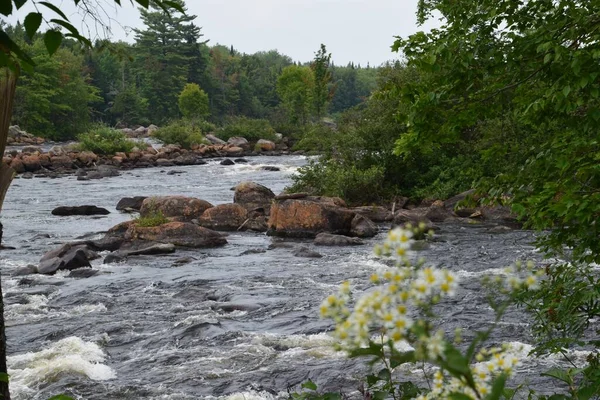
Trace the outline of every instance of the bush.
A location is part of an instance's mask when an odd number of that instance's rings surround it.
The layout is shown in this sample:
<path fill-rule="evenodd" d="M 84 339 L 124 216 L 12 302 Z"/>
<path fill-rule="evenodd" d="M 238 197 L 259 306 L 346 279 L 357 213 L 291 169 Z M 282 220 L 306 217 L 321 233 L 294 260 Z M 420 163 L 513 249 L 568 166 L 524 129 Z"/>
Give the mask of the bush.
<path fill-rule="evenodd" d="M 366 169 L 360 169 L 355 166 L 342 165 L 330 160 L 322 160 L 318 162 L 312 162 L 299 170 L 299 174 L 292 177 L 294 183 L 288 190 L 292 192 L 306 192 L 317 195 L 339 197 L 352 205 L 364 205 L 379 202 L 385 197 L 384 184 L 384 168 L 373 166 Z"/>
<path fill-rule="evenodd" d="M 191 119 L 206 118 L 210 114 L 209 109 L 209 99 L 207 94 L 195 83 L 187 83 L 178 98 L 178 103 L 180 111 L 185 119 Z"/>
<path fill-rule="evenodd" d="M 107 127 L 101 126 L 78 136 L 78 139 L 80 143 L 79 148 L 85 151 L 91 151 L 97 154 L 106 155 L 111 155 L 117 152 L 129 152 L 137 145 L 121 131 Z"/>
<path fill-rule="evenodd" d="M 216 132 L 216 135 L 223 140 L 227 141 L 229 138 L 238 136 L 246 138 L 249 141 L 257 141 L 261 139 L 276 141 L 277 139 L 276 133 L 270 124 L 268 120 L 262 119 L 252 119 L 245 117 L 235 117 L 230 119 L 226 122 L 225 126 Z"/>
<path fill-rule="evenodd" d="M 139 216 L 136 218 L 134 220 L 135 225 L 141 227 L 155 227 L 170 222 L 163 214 L 161 211 L 156 211 L 146 216 Z"/>
<path fill-rule="evenodd" d="M 153 132 L 152 136 L 160 140 L 166 144 L 177 144 L 186 149 L 190 149 L 192 145 L 207 143 L 202 133 L 199 123 L 180 120 L 178 120 Z"/>

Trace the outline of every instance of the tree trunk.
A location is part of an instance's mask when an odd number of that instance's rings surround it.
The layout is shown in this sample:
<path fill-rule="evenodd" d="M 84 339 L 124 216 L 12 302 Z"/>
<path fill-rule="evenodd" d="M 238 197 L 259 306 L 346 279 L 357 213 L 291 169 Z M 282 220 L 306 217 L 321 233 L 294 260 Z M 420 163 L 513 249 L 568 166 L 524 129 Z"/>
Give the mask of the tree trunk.
<path fill-rule="evenodd" d="M 19 72 L 18 66 L 13 70 L 6 68 L 0 69 L 0 156 L 4 156 L 7 141 L 10 122 L 12 114 L 12 109 Z M 10 396 L 8 380 L 3 378 L 8 378 L 6 343 L 4 312 L 1 284 L 0 285 L 0 395 L 3 400 L 10 400 Z M 14 171 L 0 161 L 0 212 L 7 191 L 14 175 Z M 2 226 L 0 223 L 0 241 L 2 236 L 1 232 Z"/>

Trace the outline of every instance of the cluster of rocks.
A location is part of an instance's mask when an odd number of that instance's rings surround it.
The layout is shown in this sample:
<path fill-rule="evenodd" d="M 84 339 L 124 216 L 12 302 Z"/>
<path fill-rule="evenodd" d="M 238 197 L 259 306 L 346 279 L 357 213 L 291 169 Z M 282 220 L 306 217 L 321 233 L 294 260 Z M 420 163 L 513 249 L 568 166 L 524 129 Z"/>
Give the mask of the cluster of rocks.
<path fill-rule="evenodd" d="M 99 174 L 113 177 L 116 173 L 111 171 L 112 175 L 105 175 L 110 167 L 127 169 L 138 168 L 195 165 L 205 164 L 204 159 L 219 157 L 236 157 L 256 155 L 278 155 L 287 153 L 287 147 L 267 141 L 260 141 L 254 148 L 250 148 L 250 144 L 243 138 L 232 138 L 236 145 L 229 143 L 208 145 L 204 144 L 194 146 L 191 150 L 187 150 L 177 145 L 169 145 L 156 149 L 150 145 L 144 148 L 136 147 L 127 153 L 120 152 L 110 156 L 102 156 L 89 151 L 79 151 L 76 146 L 54 146 L 47 152 L 36 146 L 25 146 L 21 151 L 13 150 L 6 152 L 2 161 L 11 167 L 17 174 L 30 173 L 24 177 L 39 176 L 46 176 L 53 177 L 74 172 L 78 170 L 86 170 L 97 171 L 101 165 L 109 167 Z M 242 139 L 246 144 L 241 143 Z"/>
<path fill-rule="evenodd" d="M 314 196 L 302 193 L 275 195 L 268 187 L 252 182 L 243 182 L 235 187 L 233 203 L 214 205 L 204 200 L 186 196 L 134 197 L 121 199 L 115 208 L 123 212 L 139 212 L 140 218 L 118 224 L 109 230 L 102 239 L 68 243 L 44 255 L 37 266 L 30 266 L 17 273 L 24 274 L 34 273 L 53 274 L 59 270 L 74 270 L 91 267 L 90 261 L 100 257 L 97 252 L 108 251 L 112 252 L 104 258 L 104 263 L 119 262 L 133 256 L 173 253 L 179 248 L 210 248 L 227 244 L 226 234 L 219 232 L 236 231 L 265 232 L 270 236 L 285 238 L 312 238 L 314 246 L 351 246 L 364 244 L 363 239 L 375 236 L 379 231 L 377 223 L 386 223 L 394 225 L 423 224 L 433 229 L 435 223 L 483 219 L 504 225 L 517 225 L 517 220 L 506 207 L 479 207 L 471 209 L 457 207 L 460 201 L 468 196 L 467 192 L 446 201 L 425 202 L 419 206 L 409 205 L 406 199 L 399 199 L 391 209 L 380 206 L 348 207 L 341 198 Z M 105 214 L 109 211 L 91 206 L 60 207 L 52 212 L 56 215 L 82 215 Z M 298 257 L 315 258 L 322 257 L 319 253 L 303 245 L 292 253 Z M 274 242 L 271 248 L 286 247 L 288 243 Z M 92 272 L 75 275 L 89 276 Z"/>
<path fill-rule="evenodd" d="M 7 145 L 39 145 L 44 143 L 45 139 L 38 137 L 21 130 L 19 126 L 15 125 L 9 127 L 9 131 L 7 141 Z"/>

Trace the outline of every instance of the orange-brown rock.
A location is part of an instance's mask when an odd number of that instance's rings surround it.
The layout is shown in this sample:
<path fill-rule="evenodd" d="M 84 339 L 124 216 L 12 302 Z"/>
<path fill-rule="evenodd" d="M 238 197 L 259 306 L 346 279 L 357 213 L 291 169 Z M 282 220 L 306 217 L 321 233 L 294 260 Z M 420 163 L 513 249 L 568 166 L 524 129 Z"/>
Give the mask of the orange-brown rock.
<path fill-rule="evenodd" d="M 71 168 L 73 164 L 73 161 L 69 156 L 63 155 L 59 156 L 52 156 L 51 161 L 53 168 Z"/>
<path fill-rule="evenodd" d="M 98 161 L 98 157 L 95 153 L 88 151 L 84 151 L 77 154 L 76 158 L 82 165 L 86 166 L 90 166 L 94 163 Z"/>
<path fill-rule="evenodd" d="M 135 224 L 131 224 L 125 235 L 125 240 L 134 241 L 138 240 L 171 244 L 184 247 L 201 248 L 215 247 L 224 245 L 228 242 L 222 235 L 214 231 L 191 223 L 181 222 L 172 222 L 153 227 L 140 227 Z"/>
<path fill-rule="evenodd" d="M 247 210 L 250 211 L 258 209 L 262 209 L 267 216 L 270 213 L 271 203 L 275 196 L 275 194 L 268 188 L 262 185 L 252 182 L 246 181 L 248 182 L 242 182 L 236 186 L 234 196 L 234 203 L 241 205 Z"/>
<path fill-rule="evenodd" d="M 211 229 L 219 231 L 235 231 L 248 219 L 248 212 L 245 208 L 238 204 L 221 204 L 207 209 L 198 220 L 199 225 Z"/>
<path fill-rule="evenodd" d="M 263 139 L 259 139 L 256 144 L 256 148 L 260 150 L 261 151 L 271 151 L 275 150 L 276 146 L 277 145 L 273 142 L 268 140 Z"/>
<path fill-rule="evenodd" d="M 33 172 L 38 171 L 41 167 L 40 159 L 38 155 L 26 155 L 21 158 L 26 171 Z"/>
<path fill-rule="evenodd" d="M 231 147 L 227 147 L 224 149 L 227 154 L 230 155 L 239 155 L 243 153 L 244 149 L 240 147 L 234 146 L 229 146 Z"/>
<path fill-rule="evenodd" d="M 181 196 L 164 196 L 160 197 L 150 197 L 144 200 L 140 212 L 142 216 L 148 216 L 154 213 L 162 213 L 162 215 L 176 221 L 190 221 L 194 219 L 199 219 L 205 211 L 214 206 L 208 202 L 197 198 Z"/>
<path fill-rule="evenodd" d="M 351 234 L 352 226 L 352 221 L 356 214 L 350 210 L 342 206 L 338 205 L 339 201 L 334 198 L 320 197 L 308 197 L 301 199 L 291 199 L 273 202 L 269 220 L 269 229 L 268 234 L 274 236 L 297 237 L 315 237 L 318 233 L 325 232 L 347 235 Z"/>
<path fill-rule="evenodd" d="M 21 159 L 17 158 L 13 158 L 11 161 L 10 166 L 16 173 L 21 173 L 26 172 L 25 167 Z"/>

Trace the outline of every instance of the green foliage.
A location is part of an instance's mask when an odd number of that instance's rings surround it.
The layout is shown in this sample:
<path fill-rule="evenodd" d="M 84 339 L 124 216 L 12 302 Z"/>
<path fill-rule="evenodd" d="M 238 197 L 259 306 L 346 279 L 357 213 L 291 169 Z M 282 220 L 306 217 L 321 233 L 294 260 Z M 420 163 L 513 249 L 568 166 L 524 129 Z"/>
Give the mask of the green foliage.
<path fill-rule="evenodd" d="M 341 393 L 334 393 L 330 392 L 326 393 L 319 393 L 317 385 L 313 381 L 309 380 L 300 385 L 301 392 L 292 392 L 288 388 L 289 399 L 296 400 L 340 400 L 343 398 Z"/>
<path fill-rule="evenodd" d="M 133 86 L 129 86 L 118 92 L 115 97 L 110 112 L 116 118 L 116 122 L 122 125 L 128 126 L 139 125 L 146 125 L 149 121 L 146 116 L 147 114 L 148 101 L 140 95 L 139 90 Z"/>
<path fill-rule="evenodd" d="M 205 123 L 193 121 L 177 120 L 154 131 L 152 135 L 166 144 L 177 144 L 186 149 L 190 149 L 193 145 L 206 143 L 206 140 L 201 129 L 201 125 L 208 126 Z"/>
<path fill-rule="evenodd" d="M 216 131 L 216 135 L 223 140 L 227 141 L 229 138 L 238 136 L 246 138 L 249 142 L 254 142 L 260 139 L 275 141 L 277 140 L 276 133 L 270 124 L 268 120 L 260 119 L 254 119 L 243 117 L 234 117 L 228 119 L 223 127 Z"/>
<path fill-rule="evenodd" d="M 293 65 L 284 68 L 277 81 L 277 92 L 289 114 L 291 121 L 295 123 L 306 124 L 311 114 L 314 89 L 315 86 L 314 75 L 311 69 L 307 67 Z"/>
<path fill-rule="evenodd" d="M 139 227 L 156 227 L 170 222 L 168 218 L 167 219 L 161 211 L 155 211 L 145 216 L 139 216 L 134 219 L 135 225 Z"/>
<path fill-rule="evenodd" d="M 78 136 L 80 150 L 91 151 L 97 154 L 106 155 L 111 155 L 117 152 L 130 152 L 135 147 L 135 143 L 128 138 L 122 131 L 103 126 L 99 126 L 85 133 Z"/>
<path fill-rule="evenodd" d="M 326 114 L 328 104 L 333 94 L 333 88 L 329 86 L 332 79 L 330 68 L 331 56 L 332 55 L 327 53 L 326 46 L 323 43 L 315 55 L 315 58 L 311 64 L 311 68 L 314 78 L 313 97 L 312 95 L 314 109 L 316 118 L 320 118 Z"/>
<path fill-rule="evenodd" d="M 83 58 L 72 49 L 62 48 L 51 57 L 47 54 L 42 39 L 38 38 L 31 44 L 19 41 L 37 65 L 34 71 L 24 73 L 19 81 L 16 93 L 13 114 L 13 122 L 35 135 L 59 140 L 71 139 L 88 128 L 91 120 L 91 106 L 100 100 L 97 89 L 90 84 L 90 75 L 84 71 Z"/>
<path fill-rule="evenodd" d="M 308 193 L 342 198 L 347 202 L 354 205 L 375 203 L 381 200 L 385 195 L 384 186 L 384 172 L 382 167 L 372 166 L 364 170 L 354 166 L 341 165 L 332 160 L 324 160 L 320 162 L 312 162 L 299 170 L 299 175 L 292 177 L 294 183 L 288 190 L 292 192 L 308 192 Z"/>
<path fill-rule="evenodd" d="M 179 95 L 178 100 L 179 109 L 184 118 L 191 119 L 205 119 L 209 114 L 209 99 L 207 94 L 195 83 L 187 84 Z"/>

